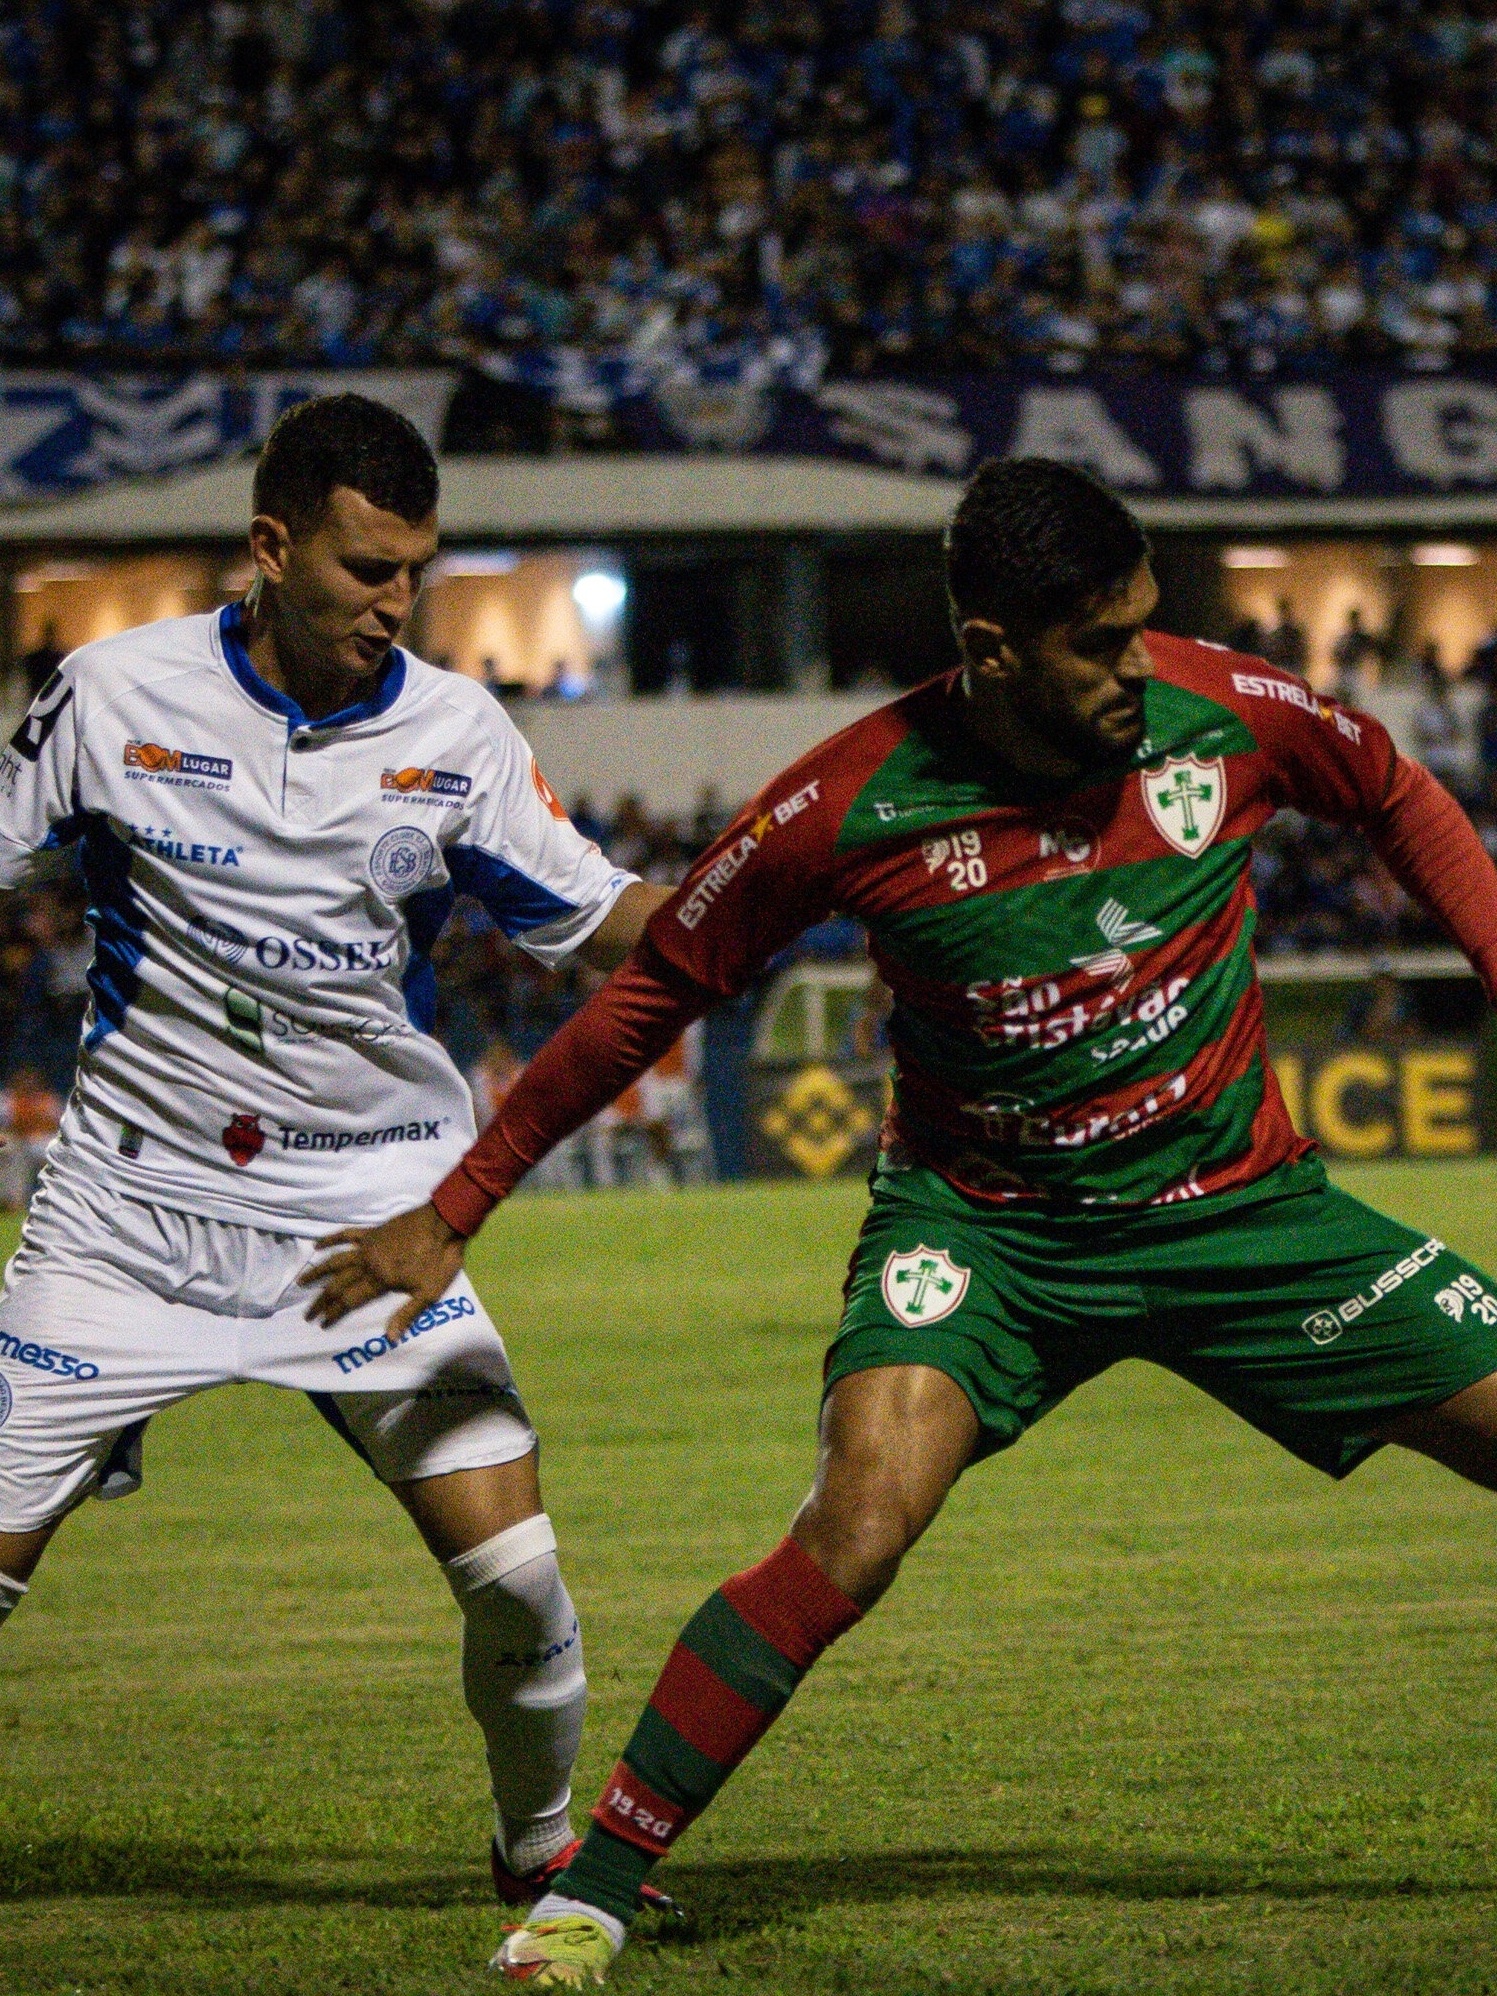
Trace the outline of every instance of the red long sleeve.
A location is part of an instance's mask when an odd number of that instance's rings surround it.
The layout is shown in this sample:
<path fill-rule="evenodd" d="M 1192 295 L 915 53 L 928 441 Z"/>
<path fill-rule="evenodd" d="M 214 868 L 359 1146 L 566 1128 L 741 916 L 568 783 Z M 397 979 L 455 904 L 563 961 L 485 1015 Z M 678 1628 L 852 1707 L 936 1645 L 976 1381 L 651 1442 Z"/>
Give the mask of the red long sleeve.
<path fill-rule="evenodd" d="M 555 1146 L 609 1104 L 667 1051 L 690 1023 L 709 1009 L 717 996 L 674 971 L 646 940 L 591 1000 L 534 1056 L 497 1114 L 454 1171 L 436 1188 L 431 1200 L 444 1220 L 462 1235 L 475 1234 L 492 1208 Z"/>
<path fill-rule="evenodd" d="M 1497 871 L 1462 808 L 1424 767 L 1399 755 L 1380 816 L 1368 829 L 1373 847 L 1406 892 L 1442 923 L 1479 975 L 1490 1000 L 1497 1004 Z"/>

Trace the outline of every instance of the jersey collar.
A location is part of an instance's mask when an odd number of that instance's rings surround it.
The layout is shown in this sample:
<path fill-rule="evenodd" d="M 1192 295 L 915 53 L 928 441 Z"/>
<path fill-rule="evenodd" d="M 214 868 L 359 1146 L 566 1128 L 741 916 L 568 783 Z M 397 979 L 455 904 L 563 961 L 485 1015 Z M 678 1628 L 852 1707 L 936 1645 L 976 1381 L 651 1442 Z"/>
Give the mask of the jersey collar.
<path fill-rule="evenodd" d="M 220 614 L 220 634 L 226 664 L 239 686 L 258 706 L 285 719 L 289 729 L 306 728 L 320 730 L 345 726 L 382 715 L 393 705 L 403 689 L 406 676 L 406 658 L 401 650 L 393 646 L 371 694 L 313 722 L 309 720 L 297 702 L 265 681 L 253 667 L 243 640 L 244 606 L 240 601 L 225 606 Z"/>

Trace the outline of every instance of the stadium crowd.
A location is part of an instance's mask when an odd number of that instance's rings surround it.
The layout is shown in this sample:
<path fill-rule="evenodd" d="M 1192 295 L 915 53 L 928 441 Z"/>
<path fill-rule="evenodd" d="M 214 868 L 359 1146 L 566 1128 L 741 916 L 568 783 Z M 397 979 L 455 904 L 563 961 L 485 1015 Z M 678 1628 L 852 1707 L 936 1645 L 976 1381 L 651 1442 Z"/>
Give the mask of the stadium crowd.
<path fill-rule="evenodd" d="M 626 354 L 659 366 L 747 355 L 815 371 L 921 373 L 1018 363 L 1070 370 L 1098 360 L 1267 372 L 1364 359 L 1432 369 L 1497 347 L 1497 8 L 1493 0 L 835 0 L 710 5 L 694 0 L 282 0 L 20 0 L 0 15 L 0 356 L 34 362 L 338 364 L 443 362 L 498 366 L 537 349 Z"/>

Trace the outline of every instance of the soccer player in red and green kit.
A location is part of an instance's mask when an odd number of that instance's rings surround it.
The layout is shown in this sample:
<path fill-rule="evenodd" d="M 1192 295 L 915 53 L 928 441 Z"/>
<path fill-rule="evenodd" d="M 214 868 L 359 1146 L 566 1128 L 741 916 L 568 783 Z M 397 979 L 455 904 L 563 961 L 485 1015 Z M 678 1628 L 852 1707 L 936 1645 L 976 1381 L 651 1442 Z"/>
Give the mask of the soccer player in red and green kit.
<path fill-rule="evenodd" d="M 1442 921 L 1497 997 L 1497 874 L 1457 804 L 1371 720 L 1253 659 L 1146 629 L 1158 597 L 1143 533 L 1122 503 L 1073 468 L 1023 459 L 979 471 L 948 533 L 948 580 L 964 662 L 827 741 L 774 782 L 703 857 L 623 968 L 536 1058 L 485 1134 L 423 1209 L 347 1240 L 312 1278 L 325 1322 L 388 1288 L 411 1292 L 404 1316 L 449 1284 L 467 1238 L 546 1149 L 612 1099 L 710 1005 L 743 989 L 797 933 L 835 908 L 861 920 L 893 995 L 894 1098 L 827 1370 L 816 1483 L 778 1549 L 716 1591 L 685 1627 L 567 1870 L 495 1957 L 495 1967 L 544 1989 L 601 1980 L 633 1917 L 642 1880 L 761 1737 L 822 1651 L 874 1605 L 964 1469 L 1009 1444 L 1073 1389 L 1122 1357 L 1147 1357 L 1194 1382 L 1306 1461 L 1339 1478 L 1391 1440 L 1497 1488 L 1497 1285 L 1444 1246 L 1331 1188 L 1313 1146 L 1295 1134 L 1266 1056 L 1249 871 L 1251 837 L 1285 806 L 1358 830 L 1413 897 Z"/>

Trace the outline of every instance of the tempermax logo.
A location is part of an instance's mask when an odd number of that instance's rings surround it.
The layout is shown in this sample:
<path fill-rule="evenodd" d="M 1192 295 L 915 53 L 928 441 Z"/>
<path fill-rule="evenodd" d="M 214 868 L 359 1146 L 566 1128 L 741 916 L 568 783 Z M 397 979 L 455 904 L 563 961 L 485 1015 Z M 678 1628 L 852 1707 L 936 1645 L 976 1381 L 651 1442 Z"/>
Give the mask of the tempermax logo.
<path fill-rule="evenodd" d="M 230 758 L 176 748 L 168 748 L 156 743 L 131 740 L 125 743 L 122 759 L 131 780 L 164 782 L 182 787 L 226 789 L 232 779 L 233 764 Z"/>

